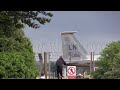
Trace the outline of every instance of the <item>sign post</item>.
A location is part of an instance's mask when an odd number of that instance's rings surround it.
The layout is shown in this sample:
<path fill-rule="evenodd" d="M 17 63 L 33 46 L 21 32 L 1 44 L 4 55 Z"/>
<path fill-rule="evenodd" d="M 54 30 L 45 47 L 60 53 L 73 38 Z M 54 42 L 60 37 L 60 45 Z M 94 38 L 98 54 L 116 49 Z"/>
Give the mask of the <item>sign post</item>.
<path fill-rule="evenodd" d="M 67 66 L 67 75 L 68 79 L 76 79 L 76 66 Z"/>

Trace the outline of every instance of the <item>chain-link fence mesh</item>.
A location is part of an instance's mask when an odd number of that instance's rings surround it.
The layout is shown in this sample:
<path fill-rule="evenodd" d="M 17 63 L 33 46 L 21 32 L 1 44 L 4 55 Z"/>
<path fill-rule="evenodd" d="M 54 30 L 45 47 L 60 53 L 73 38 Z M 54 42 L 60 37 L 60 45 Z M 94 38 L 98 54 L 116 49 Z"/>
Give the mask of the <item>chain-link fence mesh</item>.
<path fill-rule="evenodd" d="M 56 42 L 52 42 L 48 43 L 38 42 L 39 43 L 35 43 L 34 42 L 33 47 L 34 52 L 38 53 L 45 52 L 62 52 L 62 46 L 60 41 L 60 43 Z M 85 41 L 81 43 L 83 47 L 84 47 L 87 52 L 89 52 L 93 51 L 97 54 L 99 54 L 103 48 L 105 48 L 106 45 L 112 42 L 99 42 L 101 41 L 87 42 Z"/>
<path fill-rule="evenodd" d="M 62 48 L 61 43 L 38 43 L 33 45 L 33 49 L 35 53 L 36 64 L 38 69 L 41 74 L 42 71 L 44 66 L 43 62 L 40 61 L 39 55 L 40 53 L 42 57 L 44 57 L 43 54 L 44 52 L 48 52 L 48 54 L 47 63 L 48 63 L 47 67 L 48 73 L 47 71 L 48 75 L 48 78 L 51 79 L 55 79 L 57 78 L 56 75 L 57 77 L 56 72 L 56 68 L 55 63 L 56 61 L 59 57 L 60 56 L 64 53 L 62 53 Z M 85 48 L 88 54 L 90 54 L 90 52 L 94 52 L 95 55 L 100 54 L 100 53 L 102 50 L 103 49 L 104 49 L 106 45 L 110 43 L 111 42 L 84 42 L 84 44 L 82 44 L 84 48 Z M 85 70 L 84 68 L 77 67 L 77 74 L 78 74 L 86 71 Z M 44 60 L 44 58 L 41 59 Z M 87 67 L 86 69 L 88 69 Z"/>

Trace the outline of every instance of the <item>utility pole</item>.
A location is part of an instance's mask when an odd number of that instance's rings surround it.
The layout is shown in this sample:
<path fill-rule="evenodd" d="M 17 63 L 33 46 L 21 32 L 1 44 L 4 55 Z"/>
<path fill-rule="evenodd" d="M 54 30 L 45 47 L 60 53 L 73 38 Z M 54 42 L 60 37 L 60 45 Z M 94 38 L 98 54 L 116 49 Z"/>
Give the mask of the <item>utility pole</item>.
<path fill-rule="evenodd" d="M 47 80 L 47 52 L 44 52 L 44 71 L 45 77 Z"/>

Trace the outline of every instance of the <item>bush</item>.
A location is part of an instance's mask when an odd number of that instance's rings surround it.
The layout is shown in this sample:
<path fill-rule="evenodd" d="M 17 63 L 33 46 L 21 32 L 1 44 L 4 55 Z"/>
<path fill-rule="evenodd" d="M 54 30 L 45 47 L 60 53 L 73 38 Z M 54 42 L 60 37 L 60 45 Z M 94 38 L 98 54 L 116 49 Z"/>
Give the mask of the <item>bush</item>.
<path fill-rule="evenodd" d="M 0 78 L 28 78 L 26 79 L 36 78 L 37 74 L 38 76 L 38 71 L 36 69 L 36 65 L 35 67 L 33 55 L 27 52 L 27 54 L 22 52 L 10 52 L 12 53 L 1 52 L 0 55 Z"/>
<path fill-rule="evenodd" d="M 99 79 L 120 79 L 120 41 L 116 41 L 118 42 L 113 42 L 106 46 L 105 50 L 104 48 L 103 51 L 101 53 L 101 57 L 98 59 L 101 59 L 97 62 L 98 66 L 98 69 L 94 72 L 93 72 L 90 74 L 94 77 L 92 78 Z"/>
<path fill-rule="evenodd" d="M 35 78 L 38 74 L 37 68 L 36 67 L 34 55 L 31 42 L 30 42 L 28 38 L 25 37 L 21 38 L 23 40 L 19 40 L 17 39 L 16 41 L 16 38 L 11 37 L 9 38 L 0 38 L 0 78 Z"/>

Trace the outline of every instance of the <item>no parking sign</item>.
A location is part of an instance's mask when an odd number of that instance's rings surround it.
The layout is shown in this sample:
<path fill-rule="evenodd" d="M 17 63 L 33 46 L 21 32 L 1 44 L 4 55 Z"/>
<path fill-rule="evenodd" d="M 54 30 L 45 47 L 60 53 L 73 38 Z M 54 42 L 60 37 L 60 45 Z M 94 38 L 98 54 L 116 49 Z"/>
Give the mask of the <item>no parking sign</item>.
<path fill-rule="evenodd" d="M 76 66 L 67 66 L 67 73 L 68 79 L 76 79 Z"/>

